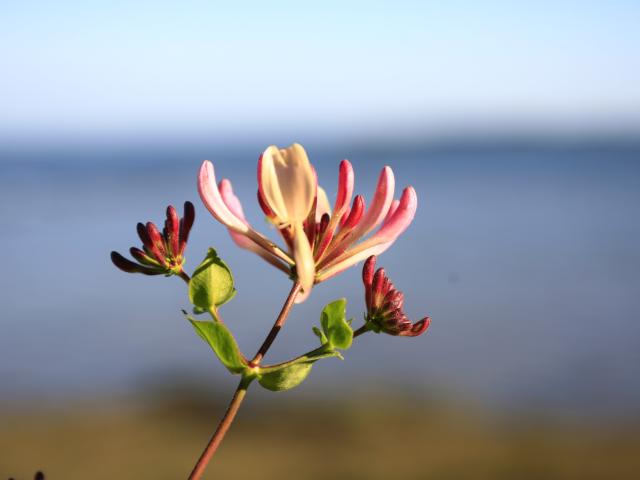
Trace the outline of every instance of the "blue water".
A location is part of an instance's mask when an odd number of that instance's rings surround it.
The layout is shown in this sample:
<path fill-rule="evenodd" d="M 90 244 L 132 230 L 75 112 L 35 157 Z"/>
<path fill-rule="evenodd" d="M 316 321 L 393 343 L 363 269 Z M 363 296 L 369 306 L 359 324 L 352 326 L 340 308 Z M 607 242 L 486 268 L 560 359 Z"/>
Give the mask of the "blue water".
<path fill-rule="evenodd" d="M 574 411 L 639 412 L 640 398 L 640 149 L 521 147 L 440 149 L 401 152 L 391 147 L 375 152 L 348 146 L 338 154 L 318 147 L 309 151 L 330 198 L 334 195 L 339 154 L 348 155 L 356 170 L 356 191 L 369 198 L 379 169 L 388 162 L 394 169 L 398 188 L 411 183 L 418 192 L 420 205 L 414 224 L 380 260 L 395 283 L 405 294 L 408 313 L 417 320 L 428 313 L 434 320 L 427 335 L 413 340 L 371 334 L 358 340 L 344 362 L 329 360 L 318 366 L 304 387 L 310 390 L 352 384 L 398 385 L 470 396 L 496 405 Z M 223 371 L 183 319 L 179 309 L 188 307 L 184 285 L 176 278 L 125 275 L 110 264 L 108 251 L 138 245 L 134 224 L 139 221 L 161 221 L 166 204 L 193 200 L 198 215 L 188 250 L 188 267 L 194 268 L 211 244 L 235 271 L 238 296 L 221 311 L 248 355 L 254 352 L 277 313 L 288 288 L 287 278 L 251 254 L 237 249 L 198 200 L 194 178 L 202 158 L 214 160 L 218 174 L 231 179 L 251 221 L 268 233 L 255 202 L 255 153 L 252 146 L 224 149 L 201 147 L 88 147 L 3 151 L 0 166 L 0 246 L 3 256 L 0 295 L 0 400 L 47 395 L 62 397 L 134 390 L 143 380 L 178 374 L 191 375 L 229 387 Z M 323 304 L 343 295 L 349 299 L 348 311 L 358 326 L 363 310 L 359 267 L 317 287 L 309 301 L 296 309 L 267 359 L 277 361 L 316 345 L 311 329 Z"/>

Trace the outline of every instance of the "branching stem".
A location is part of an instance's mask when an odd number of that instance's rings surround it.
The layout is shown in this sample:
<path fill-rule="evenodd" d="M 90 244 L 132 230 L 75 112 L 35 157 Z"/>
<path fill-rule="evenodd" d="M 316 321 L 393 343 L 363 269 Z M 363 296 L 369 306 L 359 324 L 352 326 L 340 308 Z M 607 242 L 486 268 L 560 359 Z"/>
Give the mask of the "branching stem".
<path fill-rule="evenodd" d="M 258 366 L 282 328 L 294 303 L 295 299 L 301 288 L 300 282 L 295 282 L 292 287 L 286 300 L 275 322 L 260 348 L 250 363 L 251 368 L 252 367 Z"/>
<path fill-rule="evenodd" d="M 202 476 L 209 462 L 219 446 L 232 423 L 244 399 L 249 385 L 254 378 L 243 377 L 238 386 L 224 416 L 221 420 L 215 432 L 203 452 L 190 475 L 188 480 L 199 480 Z M 260 348 L 249 364 L 252 367 L 258 366 L 282 328 L 294 303 L 295 299 L 301 288 L 299 283 L 295 281 L 275 322 Z M 181 276 L 188 284 L 188 276 L 184 275 L 187 277 Z"/>

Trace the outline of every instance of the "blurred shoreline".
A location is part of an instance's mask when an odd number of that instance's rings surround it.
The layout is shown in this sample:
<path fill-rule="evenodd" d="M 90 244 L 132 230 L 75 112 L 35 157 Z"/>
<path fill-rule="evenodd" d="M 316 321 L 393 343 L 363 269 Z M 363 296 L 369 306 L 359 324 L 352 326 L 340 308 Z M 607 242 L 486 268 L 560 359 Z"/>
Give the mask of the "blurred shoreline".
<path fill-rule="evenodd" d="M 585 480 L 606 478 L 631 479 L 640 467 L 640 420 L 608 423 L 535 415 L 504 415 L 484 410 L 464 401 L 428 398 L 401 392 L 349 391 L 316 397 L 294 391 L 277 395 L 254 388 L 210 469 L 213 478 L 252 478 L 258 474 L 265 479 L 293 478 L 314 480 L 326 477 L 329 462 L 332 479 L 400 479 L 415 480 L 431 478 L 482 479 L 534 478 L 540 480 Z M 162 387 L 139 396 L 72 404 L 54 409 L 49 405 L 0 413 L 0 476 L 12 475 L 25 480 L 36 469 L 42 469 L 50 480 L 131 478 L 168 480 L 183 477 L 225 408 L 227 398 L 221 393 L 205 393 L 199 386 L 189 390 L 184 386 L 174 389 Z M 147 468 L 160 462 L 162 468 Z"/>

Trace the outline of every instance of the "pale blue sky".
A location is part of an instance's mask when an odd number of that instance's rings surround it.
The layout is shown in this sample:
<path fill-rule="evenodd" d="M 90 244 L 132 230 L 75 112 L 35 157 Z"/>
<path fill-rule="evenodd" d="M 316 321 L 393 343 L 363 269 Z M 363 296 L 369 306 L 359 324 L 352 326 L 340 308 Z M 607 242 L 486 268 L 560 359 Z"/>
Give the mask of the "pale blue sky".
<path fill-rule="evenodd" d="M 571 127 L 607 125 L 633 127 L 640 117 L 640 1 L 406 2 L 220 2 L 36 1 L 0 2 L 0 131 L 1 137 L 160 134 L 191 135 L 304 128 L 336 132 L 401 131 L 518 124 Z"/>

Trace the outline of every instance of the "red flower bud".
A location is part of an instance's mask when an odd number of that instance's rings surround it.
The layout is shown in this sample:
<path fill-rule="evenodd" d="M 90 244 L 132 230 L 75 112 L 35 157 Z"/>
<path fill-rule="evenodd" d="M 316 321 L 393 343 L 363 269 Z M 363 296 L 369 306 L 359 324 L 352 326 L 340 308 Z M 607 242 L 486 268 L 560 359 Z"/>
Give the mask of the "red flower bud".
<path fill-rule="evenodd" d="M 177 255 L 180 249 L 179 242 L 179 227 L 180 221 L 176 210 L 172 205 L 167 208 L 167 219 L 165 222 L 165 226 L 164 235 L 167 239 L 168 246 L 170 247 L 170 250 L 173 255 Z"/>
<path fill-rule="evenodd" d="M 111 252 L 111 259 L 115 266 L 128 273 L 142 273 L 148 275 L 157 275 L 162 274 L 167 275 L 180 274 L 183 270 L 184 259 L 183 254 L 188 238 L 189 233 L 195 218 L 195 211 L 192 202 L 185 202 L 183 219 L 179 218 L 173 205 L 167 208 L 163 232 L 161 233 L 153 222 L 149 222 L 145 225 L 141 223 L 137 223 L 137 232 L 143 244 L 142 250 L 133 246 L 130 250 L 130 254 L 138 263 L 129 260 L 116 252 Z"/>
<path fill-rule="evenodd" d="M 398 336 L 417 336 L 425 332 L 430 324 L 430 318 L 426 317 L 416 323 L 412 323 L 403 312 L 404 294 L 396 289 L 393 284 L 386 275 L 385 270 L 381 268 L 374 272 L 376 261 L 376 256 L 370 256 L 364 264 L 362 273 L 367 311 L 365 318 L 372 330 Z"/>
<path fill-rule="evenodd" d="M 182 255 L 186 246 L 191 228 L 192 228 L 195 218 L 195 210 L 194 206 L 191 202 L 187 201 L 184 203 L 183 217 L 180 221 L 179 237 L 180 245 L 179 251 L 179 255 Z"/>

